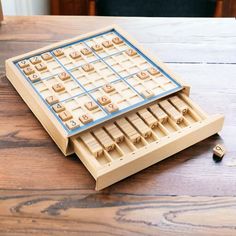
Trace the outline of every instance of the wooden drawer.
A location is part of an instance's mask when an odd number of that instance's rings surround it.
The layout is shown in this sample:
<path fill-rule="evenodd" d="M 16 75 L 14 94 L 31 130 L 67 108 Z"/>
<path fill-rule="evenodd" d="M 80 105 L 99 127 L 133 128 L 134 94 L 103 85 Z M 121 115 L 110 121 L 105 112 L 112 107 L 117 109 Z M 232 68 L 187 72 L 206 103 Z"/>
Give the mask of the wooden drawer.
<path fill-rule="evenodd" d="M 80 159 L 90 172 L 96 181 L 96 189 L 100 190 L 108 186 L 164 159 L 212 135 L 220 131 L 223 125 L 224 117 L 221 115 L 208 115 L 186 95 L 180 92 L 176 95 L 185 103 L 189 110 L 182 115 L 183 119 L 178 123 L 169 114 L 166 121 L 162 122 L 148 106 L 145 110 L 152 114 L 156 121 L 150 128 L 148 126 L 148 122 L 140 116 L 139 111 L 134 112 L 145 124 L 150 129 L 151 133 L 146 134 L 139 130 L 143 127 L 135 127 L 128 117 L 133 115 L 133 113 L 123 117 L 135 130 L 140 135 L 140 139 L 138 140 L 131 141 L 130 137 L 121 128 L 118 121 L 120 118 L 108 123 L 89 132 L 102 148 L 102 154 L 100 151 L 99 155 L 93 155 L 86 143 L 87 133 L 72 138 L 72 142 L 74 146 L 74 150 Z M 98 135 L 96 137 L 96 132 L 102 129 L 114 142 L 114 146 L 106 150 L 104 145 Z M 111 124 L 115 125 L 119 130 L 123 134 L 124 138 L 116 142 L 111 132 L 110 133 L 106 127 Z M 172 96 L 164 100 L 171 101 Z M 160 101 L 155 104 L 160 104 Z"/>

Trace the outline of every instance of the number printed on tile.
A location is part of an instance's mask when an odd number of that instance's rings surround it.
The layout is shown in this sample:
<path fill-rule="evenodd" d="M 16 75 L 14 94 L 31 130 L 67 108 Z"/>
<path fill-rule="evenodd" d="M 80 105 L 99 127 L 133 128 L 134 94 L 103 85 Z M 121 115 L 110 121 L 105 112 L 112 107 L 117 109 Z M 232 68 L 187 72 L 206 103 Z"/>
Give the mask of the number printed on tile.
<path fill-rule="evenodd" d="M 107 40 L 107 41 L 102 42 L 102 44 L 105 48 L 109 48 L 113 46 L 113 45 L 111 41 Z"/>
<path fill-rule="evenodd" d="M 48 52 L 41 55 L 41 56 L 43 60 L 47 61 L 52 59 L 52 55 Z"/>
<path fill-rule="evenodd" d="M 18 66 L 19 64 L 20 68 L 24 68 L 29 66 L 29 62 L 27 60 L 23 60 L 19 62 L 18 61 Z"/>
<path fill-rule="evenodd" d="M 26 75 L 30 75 L 36 72 L 35 71 L 35 70 L 30 67 L 27 67 L 23 69 L 23 70 Z"/>
<path fill-rule="evenodd" d="M 94 69 L 93 65 L 89 64 L 86 64 L 83 66 L 82 67 L 85 72 L 89 72 L 94 70 Z"/>
<path fill-rule="evenodd" d="M 36 74 L 31 74 L 33 75 L 29 75 L 28 77 L 30 80 L 30 81 L 34 83 L 35 82 L 39 81 L 40 79 L 40 77 Z"/>
<path fill-rule="evenodd" d="M 65 110 L 65 107 L 60 103 L 58 103 L 52 106 L 53 110 L 57 113 L 61 112 Z"/>
<path fill-rule="evenodd" d="M 113 92 L 115 90 L 114 86 L 111 85 L 111 84 L 107 84 L 103 86 L 103 90 L 107 93 Z"/>
<path fill-rule="evenodd" d="M 41 63 L 40 63 L 35 66 L 38 71 L 42 71 L 47 69 L 47 66 L 45 64 Z"/>
<path fill-rule="evenodd" d="M 90 101 L 85 103 L 85 107 L 90 111 L 91 111 L 97 108 L 98 106 L 94 101 Z"/>
<path fill-rule="evenodd" d="M 74 51 L 70 53 L 70 57 L 73 59 L 76 59 L 81 57 L 81 55 L 78 51 Z"/>
<path fill-rule="evenodd" d="M 93 50 L 97 51 L 101 51 L 103 49 L 101 45 L 100 44 L 96 44 L 92 46 Z"/>
<path fill-rule="evenodd" d="M 46 96 L 46 100 L 49 105 L 52 105 L 60 101 L 58 99 L 56 96 L 52 95 L 47 97 Z"/>
<path fill-rule="evenodd" d="M 59 116 L 62 121 L 66 121 L 73 118 L 69 111 L 65 110 L 61 112 L 60 111 Z"/>
<path fill-rule="evenodd" d="M 127 55 L 132 57 L 133 56 L 137 54 L 137 52 L 133 49 L 129 48 L 131 49 L 129 49 L 125 51 Z"/>
<path fill-rule="evenodd" d="M 110 113 L 112 113 L 118 111 L 119 107 L 118 109 L 118 106 L 112 103 L 109 103 L 109 104 L 105 106 L 106 110 Z"/>
<path fill-rule="evenodd" d="M 70 76 L 67 72 L 63 72 L 58 75 L 58 76 L 62 81 L 66 80 L 70 78 Z"/>
<path fill-rule="evenodd" d="M 59 49 L 54 50 L 53 52 L 56 57 L 58 57 L 64 55 L 64 54 L 63 50 L 59 48 Z"/>
<path fill-rule="evenodd" d="M 80 121 L 84 124 L 86 124 L 93 121 L 93 119 L 89 114 L 85 114 L 79 117 Z"/>
<path fill-rule="evenodd" d="M 55 92 L 60 92 L 65 90 L 65 88 L 62 83 L 58 83 L 52 86 L 52 87 Z"/>
<path fill-rule="evenodd" d="M 67 127 L 71 130 L 75 129 L 79 127 L 80 127 L 79 123 L 73 119 L 70 120 L 65 123 Z"/>
<path fill-rule="evenodd" d="M 160 74 L 161 76 L 161 73 L 156 69 L 152 67 L 148 69 L 148 71 L 151 75 L 155 75 Z"/>
<path fill-rule="evenodd" d="M 35 65 L 36 64 L 41 63 L 42 59 L 41 61 L 40 57 L 36 56 L 31 58 L 30 57 L 30 62 Z"/>
<path fill-rule="evenodd" d="M 146 71 L 142 71 L 138 73 L 137 76 L 142 80 L 143 80 L 149 77 L 148 73 Z"/>
<path fill-rule="evenodd" d="M 92 54 L 91 50 L 88 49 L 88 48 L 85 48 L 81 49 L 81 52 L 82 54 L 87 56 L 88 55 Z"/>
<path fill-rule="evenodd" d="M 100 104 L 104 106 L 105 105 L 106 105 L 111 102 L 111 101 L 109 97 L 105 95 L 102 96 L 97 99 Z"/>
<path fill-rule="evenodd" d="M 115 37 L 112 39 L 113 43 L 118 44 L 119 44 L 123 43 L 123 39 L 122 41 L 119 37 Z"/>

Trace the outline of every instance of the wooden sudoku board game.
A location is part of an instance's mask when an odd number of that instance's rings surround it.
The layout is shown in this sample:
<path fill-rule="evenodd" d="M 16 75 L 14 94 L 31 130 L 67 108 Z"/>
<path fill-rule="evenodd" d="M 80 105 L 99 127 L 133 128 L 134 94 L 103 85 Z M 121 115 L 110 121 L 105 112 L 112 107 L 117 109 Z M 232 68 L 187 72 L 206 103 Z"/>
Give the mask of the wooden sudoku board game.
<path fill-rule="evenodd" d="M 209 116 L 189 99 L 189 88 L 163 64 L 151 56 L 122 30 L 116 26 L 112 26 L 72 39 L 68 40 L 7 60 L 6 65 L 7 76 L 22 97 L 51 136 L 66 156 L 75 152 L 96 180 L 96 189 L 101 189 L 157 162 L 219 131 L 223 124 L 223 115 Z"/>

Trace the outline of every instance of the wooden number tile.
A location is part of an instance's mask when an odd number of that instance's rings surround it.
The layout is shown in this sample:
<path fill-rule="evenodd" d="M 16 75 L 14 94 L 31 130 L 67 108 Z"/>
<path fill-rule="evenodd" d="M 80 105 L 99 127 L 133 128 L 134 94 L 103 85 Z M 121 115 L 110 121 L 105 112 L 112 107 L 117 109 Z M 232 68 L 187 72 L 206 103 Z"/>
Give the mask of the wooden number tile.
<path fill-rule="evenodd" d="M 157 127 L 158 122 L 156 118 L 145 108 L 138 111 L 139 116 L 145 121 L 145 122 L 149 127 L 154 128 L 156 125 Z"/>
<path fill-rule="evenodd" d="M 23 70 L 26 75 L 30 75 L 35 73 L 35 70 L 30 67 L 27 67 L 23 69 Z"/>
<path fill-rule="evenodd" d="M 103 40 L 102 44 L 105 48 L 109 48 L 113 46 L 112 42 L 108 40 L 104 41 Z"/>
<path fill-rule="evenodd" d="M 112 124 L 109 124 L 104 127 L 106 130 L 114 140 L 117 143 L 119 143 L 123 141 L 124 139 L 124 135 L 120 130 L 115 124 L 111 123 Z"/>
<path fill-rule="evenodd" d="M 98 157 L 103 154 L 103 149 L 102 147 L 99 143 L 93 136 L 91 133 L 88 132 L 83 134 L 80 137 L 81 139 L 92 154 L 96 157 Z"/>
<path fill-rule="evenodd" d="M 168 115 L 156 104 L 154 104 L 149 107 L 149 108 L 152 113 L 157 119 L 158 121 L 162 123 L 166 123 L 168 119 Z"/>
<path fill-rule="evenodd" d="M 70 76 L 67 72 L 63 72 L 58 75 L 59 79 L 63 80 L 62 81 L 66 80 L 70 78 Z"/>
<path fill-rule="evenodd" d="M 89 123 L 93 121 L 93 119 L 89 114 L 85 114 L 79 117 L 79 118 L 82 123 L 85 124 Z"/>
<path fill-rule="evenodd" d="M 140 141 L 141 140 L 141 136 L 140 135 L 136 130 L 125 118 L 122 118 L 117 120 L 116 119 L 116 123 L 122 131 L 131 141 L 131 142 L 136 143 Z"/>
<path fill-rule="evenodd" d="M 55 50 L 54 49 L 53 54 L 57 57 L 64 55 L 64 53 L 62 49 L 60 48 L 59 48 Z"/>
<path fill-rule="evenodd" d="M 47 53 L 43 53 L 41 56 L 43 60 L 47 61 L 52 59 L 52 55 L 48 52 Z"/>
<path fill-rule="evenodd" d="M 133 49 L 129 48 L 131 49 L 129 49 L 125 51 L 128 56 L 133 56 L 137 54 L 137 52 Z"/>
<path fill-rule="evenodd" d="M 97 139 L 107 151 L 112 151 L 114 149 L 115 145 L 115 143 L 107 133 L 101 128 L 98 129 L 94 131 L 93 132 L 93 133 Z"/>
<path fill-rule="evenodd" d="M 53 110 L 57 113 L 61 112 L 65 110 L 65 107 L 60 103 L 56 103 L 58 104 L 55 104 L 52 106 Z"/>
<path fill-rule="evenodd" d="M 149 98 L 154 96 L 154 94 L 150 89 L 146 89 L 142 91 L 141 92 L 141 93 L 144 97 L 148 99 Z"/>
<path fill-rule="evenodd" d="M 39 81 L 40 79 L 40 77 L 36 74 L 31 74 L 33 75 L 29 75 L 28 77 L 30 80 L 30 81 L 34 83 L 35 82 Z"/>
<path fill-rule="evenodd" d="M 104 95 L 98 98 L 97 97 L 97 101 L 103 106 L 106 105 L 111 102 L 110 98 L 108 96 Z"/>
<path fill-rule="evenodd" d="M 226 151 L 224 146 L 219 144 L 217 144 L 213 149 L 213 154 L 220 159 L 217 160 L 221 160 L 225 154 Z"/>
<path fill-rule="evenodd" d="M 141 134 L 142 136 L 146 138 L 150 137 L 152 132 L 151 131 L 151 130 L 138 115 L 134 113 L 135 114 L 131 114 L 127 116 L 128 119 L 133 125 Z"/>
<path fill-rule="evenodd" d="M 47 66 L 45 64 L 41 63 L 40 63 L 35 66 L 38 71 L 42 71 L 47 69 Z"/>
<path fill-rule="evenodd" d="M 182 122 L 183 121 L 183 117 L 181 113 L 177 110 L 176 109 L 171 103 L 166 100 L 162 101 L 159 104 L 170 117 L 178 124 Z"/>
<path fill-rule="evenodd" d="M 58 83 L 52 86 L 52 87 L 55 92 L 60 92 L 65 90 L 65 88 L 62 83 Z"/>
<path fill-rule="evenodd" d="M 122 41 L 119 37 L 114 37 L 112 40 L 112 42 L 118 45 L 123 43 L 123 39 Z"/>
<path fill-rule="evenodd" d="M 82 50 L 81 48 L 81 53 L 84 55 L 88 55 L 92 54 L 92 51 L 87 48 L 83 48 Z"/>
<path fill-rule="evenodd" d="M 156 68 L 152 67 L 148 69 L 148 72 L 152 75 L 154 76 L 155 75 L 161 74 Z"/>
<path fill-rule="evenodd" d="M 86 65 L 82 66 L 82 68 L 85 72 L 89 72 L 94 70 L 94 69 L 93 65 L 89 64 L 84 64 Z"/>
<path fill-rule="evenodd" d="M 75 129 L 81 126 L 79 124 L 76 120 L 72 119 L 70 120 L 65 123 L 67 127 L 71 130 Z"/>
<path fill-rule="evenodd" d="M 96 44 L 92 46 L 92 49 L 96 51 L 101 51 L 103 49 L 101 45 L 100 44 Z"/>
<path fill-rule="evenodd" d="M 174 97 L 169 98 L 170 102 L 183 114 L 186 114 L 188 112 L 189 108 L 187 104 L 177 96 L 172 96 Z"/>
<path fill-rule="evenodd" d="M 59 113 L 60 120 L 61 119 L 63 121 L 67 121 L 73 118 L 70 112 L 66 110 L 65 110 Z"/>
<path fill-rule="evenodd" d="M 39 56 L 35 56 L 35 57 L 30 58 L 30 62 L 35 65 L 36 64 L 41 63 L 42 60 L 41 60 Z"/>
<path fill-rule="evenodd" d="M 58 98 L 56 96 L 52 95 L 47 97 L 46 96 L 46 100 L 49 105 L 52 105 L 59 102 Z"/>
<path fill-rule="evenodd" d="M 111 113 L 115 112 L 119 110 L 118 106 L 112 103 L 109 103 L 109 104 L 105 106 L 105 109 L 110 113 Z"/>
<path fill-rule="evenodd" d="M 137 72 L 137 76 L 141 79 L 143 80 L 149 77 L 148 73 L 146 71 L 142 71 L 138 73 Z"/>
<path fill-rule="evenodd" d="M 109 93 L 115 91 L 115 87 L 110 84 L 107 84 L 103 86 L 103 90 L 107 93 Z"/>
<path fill-rule="evenodd" d="M 18 61 L 18 66 L 19 64 L 20 68 L 24 68 L 29 66 L 29 62 L 27 60 L 23 60 L 19 62 Z"/>
<path fill-rule="evenodd" d="M 94 110 L 94 109 L 98 108 L 98 105 L 93 101 L 88 101 L 90 102 L 86 102 L 84 106 L 90 111 Z"/>
<path fill-rule="evenodd" d="M 76 51 L 74 51 L 69 54 L 72 59 L 76 59 L 81 57 L 81 56 L 80 52 Z"/>

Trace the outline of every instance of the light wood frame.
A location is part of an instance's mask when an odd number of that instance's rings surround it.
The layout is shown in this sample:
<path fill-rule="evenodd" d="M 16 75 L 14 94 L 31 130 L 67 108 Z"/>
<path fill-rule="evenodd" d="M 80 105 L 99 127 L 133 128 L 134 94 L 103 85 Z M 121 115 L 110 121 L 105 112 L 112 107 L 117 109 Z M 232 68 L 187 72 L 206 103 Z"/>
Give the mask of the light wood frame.
<path fill-rule="evenodd" d="M 117 26 L 110 26 L 103 29 L 96 31 L 71 39 L 60 42 L 7 60 L 6 63 L 6 75 L 21 96 L 50 135 L 64 154 L 66 156 L 75 152 L 96 180 L 96 189 L 99 190 L 104 188 L 151 165 L 168 157 L 216 133 L 221 130 L 223 123 L 224 117 L 221 115 L 210 116 L 203 112 L 200 107 L 195 104 L 188 98 L 190 90 L 190 87 L 183 82 L 180 78 L 171 71 L 161 62 L 157 60 L 144 49 L 124 31 Z M 83 146 L 79 140 L 79 135 L 77 134 L 69 137 L 55 119 L 44 103 L 39 98 L 28 82 L 16 68 L 14 62 L 40 53 L 46 51 L 53 50 L 53 48 L 64 46 L 75 41 L 83 39 L 99 33 L 102 33 L 112 29 L 115 29 L 143 53 L 147 56 L 172 77 L 183 86 L 183 90 L 177 93 L 180 97 L 190 105 L 198 113 L 204 118 L 200 121 L 186 129 L 172 134 L 168 137 L 157 142 L 150 143 L 148 147 L 142 148 L 129 154 L 122 158 L 104 166 L 97 166 L 85 152 Z M 105 126 L 107 122 L 99 125 L 100 126 Z M 126 116 L 130 113 L 122 115 L 122 116 Z M 108 122 L 114 122 L 116 118 L 115 119 Z M 151 106 L 149 105 L 143 106 L 145 107 Z"/>

